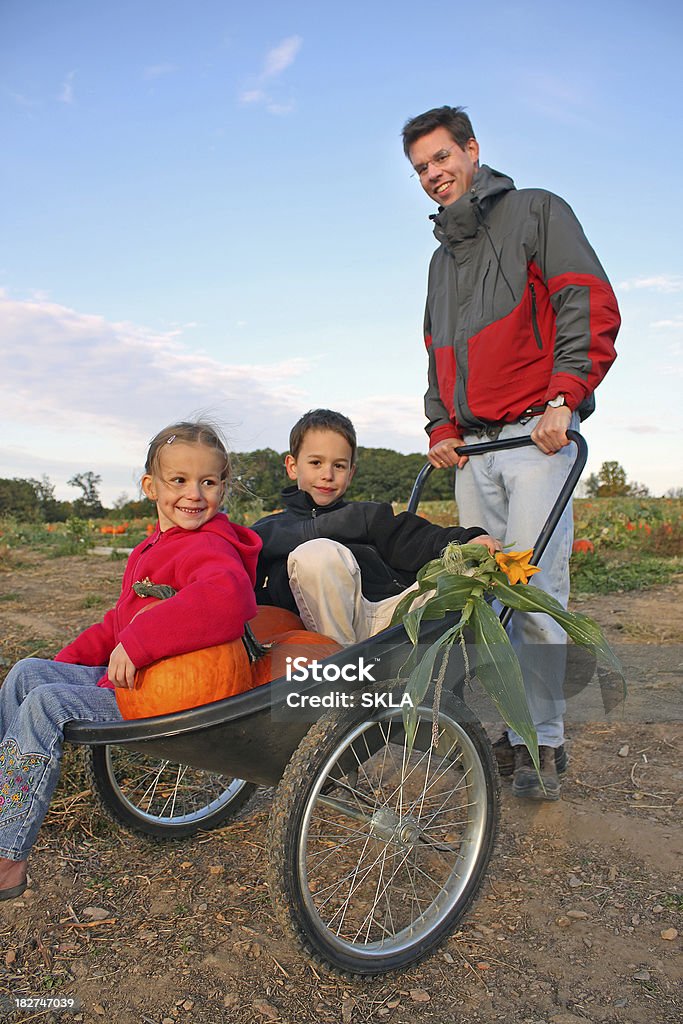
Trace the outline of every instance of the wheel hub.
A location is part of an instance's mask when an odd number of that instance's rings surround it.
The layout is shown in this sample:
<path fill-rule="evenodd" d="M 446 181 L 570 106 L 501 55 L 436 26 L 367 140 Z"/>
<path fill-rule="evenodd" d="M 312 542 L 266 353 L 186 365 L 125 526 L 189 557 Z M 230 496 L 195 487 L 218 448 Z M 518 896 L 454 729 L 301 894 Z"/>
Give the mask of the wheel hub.
<path fill-rule="evenodd" d="M 377 810 L 373 815 L 370 822 L 371 833 L 378 838 L 404 846 L 411 846 L 416 844 L 420 838 L 421 830 L 413 817 L 407 816 L 402 819 L 393 811 L 389 808 L 384 807 Z"/>

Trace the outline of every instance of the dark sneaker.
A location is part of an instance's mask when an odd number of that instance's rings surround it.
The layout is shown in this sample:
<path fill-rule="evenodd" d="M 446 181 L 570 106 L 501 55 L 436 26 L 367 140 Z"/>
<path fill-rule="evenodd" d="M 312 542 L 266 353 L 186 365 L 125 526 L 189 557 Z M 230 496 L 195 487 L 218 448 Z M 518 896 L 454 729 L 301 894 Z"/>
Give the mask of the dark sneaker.
<path fill-rule="evenodd" d="M 493 753 L 497 763 L 500 776 L 508 776 L 513 774 L 514 768 L 514 748 L 510 743 L 507 733 L 504 731 L 500 738 L 492 744 Z M 555 759 L 558 776 L 565 776 L 569 763 L 569 756 L 564 744 L 555 749 Z"/>
<path fill-rule="evenodd" d="M 539 746 L 540 777 L 535 768 L 528 750 L 524 745 L 514 746 L 514 766 L 512 786 L 512 794 L 520 798 L 540 800 L 559 800 L 561 786 L 558 776 L 554 749 L 547 746 Z"/>

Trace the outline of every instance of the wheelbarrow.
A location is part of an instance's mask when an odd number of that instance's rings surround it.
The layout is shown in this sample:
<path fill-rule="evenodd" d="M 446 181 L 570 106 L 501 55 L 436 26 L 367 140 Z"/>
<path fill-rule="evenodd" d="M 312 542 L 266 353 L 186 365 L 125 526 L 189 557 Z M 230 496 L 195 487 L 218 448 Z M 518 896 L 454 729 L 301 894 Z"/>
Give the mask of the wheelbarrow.
<path fill-rule="evenodd" d="M 401 624 L 322 660 L 319 673 L 295 685 L 285 675 L 253 690 L 208 705 L 150 719 L 104 723 L 73 722 L 64 727 L 67 741 L 90 747 L 88 769 L 96 796 L 120 824 L 157 839 L 186 837 L 224 825 L 243 807 L 257 786 L 274 787 L 267 851 L 267 878 L 278 920 L 308 954 L 339 972 L 367 977 L 406 968 L 424 958 L 451 934 L 479 891 L 493 850 L 499 816 L 498 773 L 486 733 L 463 701 L 465 668 L 457 647 L 453 650 L 436 719 L 436 745 L 433 740 L 433 695 L 429 692 L 417 709 L 417 729 L 411 750 L 403 725 L 404 682 L 398 677 L 412 647 Z M 576 460 L 535 545 L 533 561 L 538 562 L 586 463 L 586 444 L 578 432 L 567 432 L 577 447 Z M 470 455 L 533 444 L 527 437 L 461 447 L 460 453 Z M 419 642 L 429 645 L 455 620 L 453 615 L 423 623 Z M 415 513 L 431 466 L 426 464 L 417 479 L 407 508 Z M 349 666 L 370 665 L 373 682 L 348 680 Z"/>

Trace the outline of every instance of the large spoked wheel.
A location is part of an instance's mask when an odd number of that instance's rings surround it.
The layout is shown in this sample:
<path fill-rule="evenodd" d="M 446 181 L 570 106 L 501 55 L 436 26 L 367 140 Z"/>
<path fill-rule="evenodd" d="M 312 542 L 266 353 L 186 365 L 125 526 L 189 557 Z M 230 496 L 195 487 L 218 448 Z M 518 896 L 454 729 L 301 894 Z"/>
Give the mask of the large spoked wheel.
<path fill-rule="evenodd" d="M 482 881 L 493 849 L 498 821 L 498 775 L 488 739 L 467 708 L 451 694 L 443 694 L 439 713 L 437 746 L 432 745 L 432 709 L 429 697 L 419 709 L 419 723 L 413 751 L 409 754 L 400 708 L 372 710 L 357 708 L 334 713 L 314 725 L 293 755 L 277 792 L 272 812 L 269 850 L 271 891 L 279 920 L 309 952 L 339 971 L 359 975 L 374 975 L 407 967 L 423 958 L 449 935 L 470 905 Z M 393 691 L 396 704 L 403 689 Z"/>
<path fill-rule="evenodd" d="M 182 838 L 213 829 L 225 823 L 241 809 L 256 788 L 252 783 L 136 752 L 124 747 L 110 746 L 91 747 L 88 772 L 94 793 L 106 811 L 128 828 L 154 838 Z"/>

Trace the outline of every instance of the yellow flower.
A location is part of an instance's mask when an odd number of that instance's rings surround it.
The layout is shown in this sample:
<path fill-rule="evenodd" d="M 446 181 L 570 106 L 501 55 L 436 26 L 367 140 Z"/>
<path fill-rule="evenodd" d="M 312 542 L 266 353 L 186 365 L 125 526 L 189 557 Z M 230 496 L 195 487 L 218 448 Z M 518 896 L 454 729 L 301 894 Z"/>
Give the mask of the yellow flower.
<path fill-rule="evenodd" d="M 540 571 L 539 567 L 530 565 L 529 560 L 533 553 L 533 548 L 523 552 L 509 552 L 507 553 L 499 552 L 495 554 L 495 560 L 501 569 L 506 575 L 510 583 L 513 585 L 519 582 L 527 584 L 530 576 Z"/>

